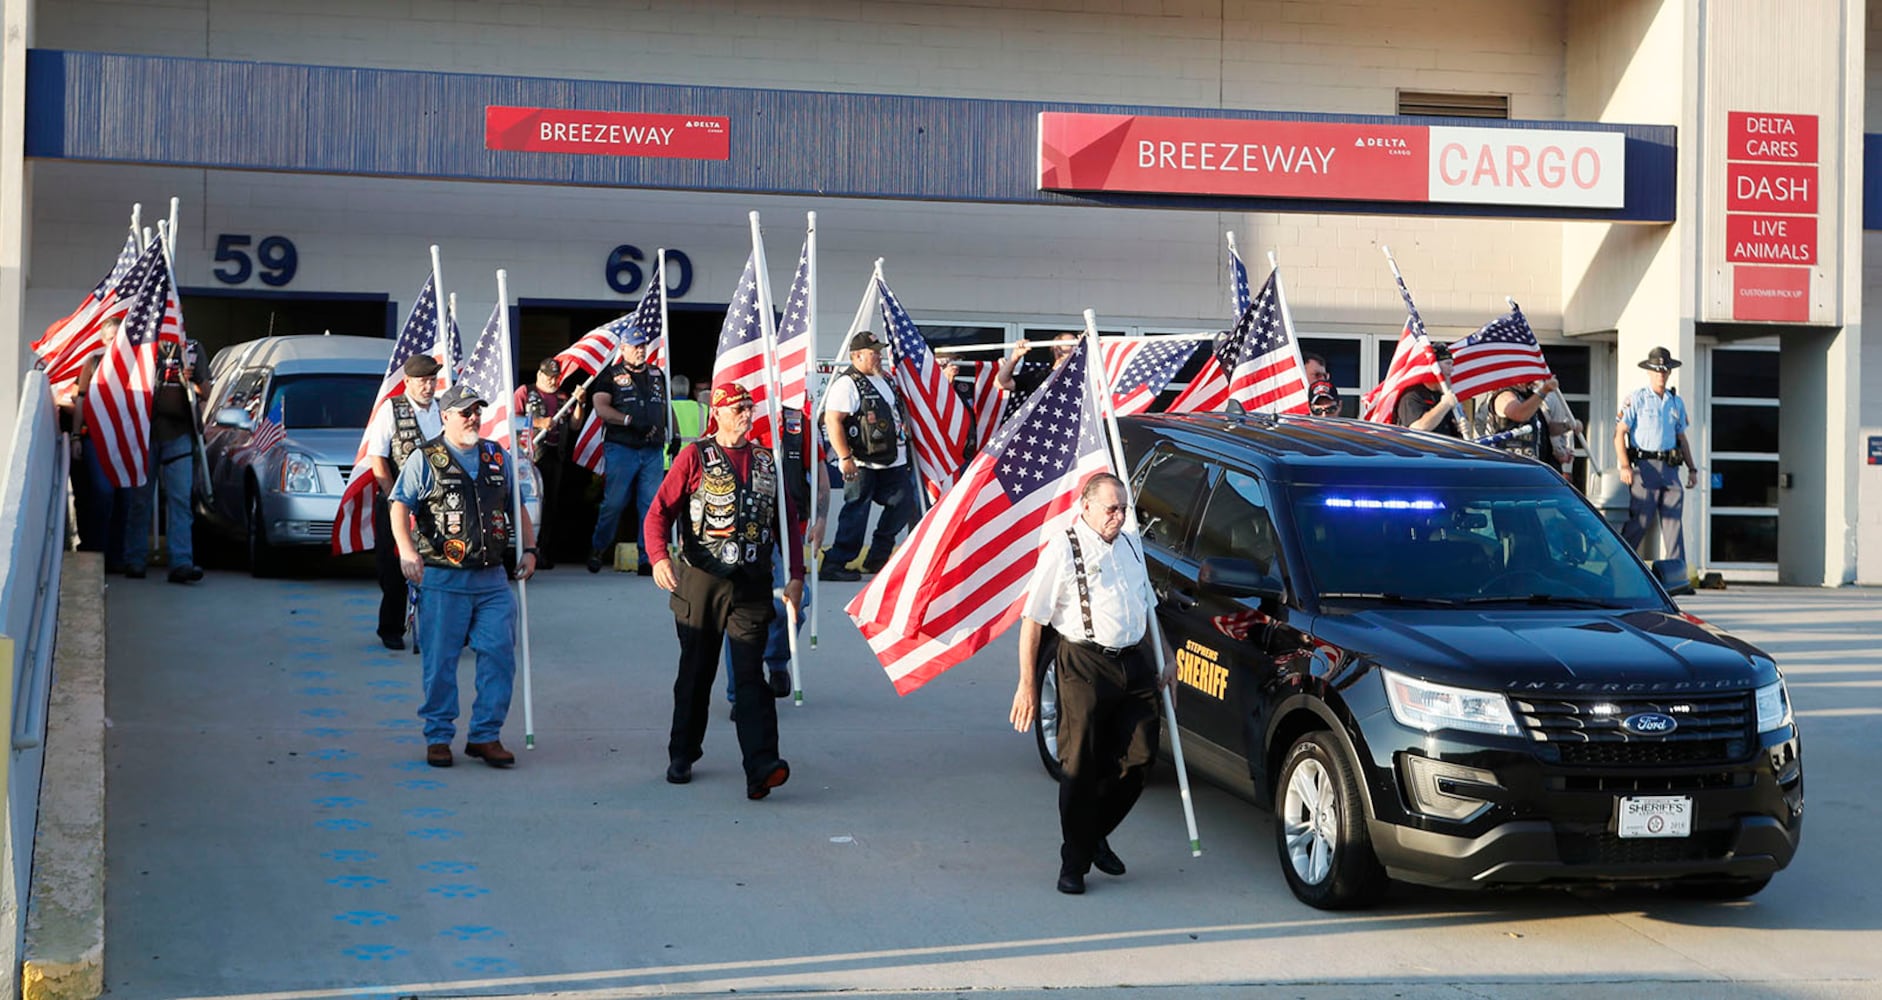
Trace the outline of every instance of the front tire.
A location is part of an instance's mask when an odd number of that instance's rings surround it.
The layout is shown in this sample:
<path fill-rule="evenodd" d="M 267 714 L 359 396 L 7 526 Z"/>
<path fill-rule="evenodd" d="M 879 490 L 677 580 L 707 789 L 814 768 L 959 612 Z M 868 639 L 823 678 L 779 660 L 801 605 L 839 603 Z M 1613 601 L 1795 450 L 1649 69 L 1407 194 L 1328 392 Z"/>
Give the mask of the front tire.
<path fill-rule="evenodd" d="M 1043 768 L 1054 783 L 1063 779 L 1063 769 L 1058 757 L 1057 731 L 1058 727 L 1058 710 L 1056 672 L 1052 663 L 1045 662 L 1040 665 L 1034 728 L 1037 747 Z"/>
<path fill-rule="evenodd" d="M 1303 735 L 1287 753 L 1276 785 L 1276 841 L 1280 864 L 1291 890 L 1299 900 L 1318 909 L 1344 909 L 1368 906 L 1379 900 L 1388 880 L 1370 844 L 1361 795 L 1354 768 L 1331 733 L 1320 731 Z"/>

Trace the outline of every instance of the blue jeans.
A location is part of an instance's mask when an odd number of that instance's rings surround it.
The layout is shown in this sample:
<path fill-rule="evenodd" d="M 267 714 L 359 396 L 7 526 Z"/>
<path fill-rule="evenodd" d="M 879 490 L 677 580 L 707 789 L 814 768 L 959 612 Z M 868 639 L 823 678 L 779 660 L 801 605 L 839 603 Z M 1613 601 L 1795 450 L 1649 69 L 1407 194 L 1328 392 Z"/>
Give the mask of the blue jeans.
<path fill-rule="evenodd" d="M 769 673 L 788 673 L 790 657 L 790 638 L 786 630 L 786 611 L 782 598 L 773 597 L 774 616 L 769 626 L 763 657 Z M 781 553 L 774 553 L 773 570 L 773 582 L 774 592 L 785 585 L 787 573 L 783 566 Z M 795 627 L 800 630 L 807 619 L 811 600 L 811 591 L 806 588 L 797 611 Z M 728 702 L 734 701 L 736 685 L 733 671 L 727 670 L 726 694 Z"/>
<path fill-rule="evenodd" d="M 427 744 L 449 744 L 455 736 L 455 722 L 459 713 L 458 660 L 466 646 L 476 654 L 475 695 L 467 737 L 469 743 L 497 741 L 511 700 L 515 667 L 517 607 L 504 570 L 454 571 L 427 566 L 419 594 L 417 630 L 421 654 L 424 701 L 419 711 Z"/>
<path fill-rule="evenodd" d="M 846 499 L 838 517 L 835 539 L 824 558 L 824 566 L 836 567 L 846 565 L 860 555 L 871 503 L 881 505 L 884 509 L 871 536 L 869 548 L 871 565 L 879 566 L 886 562 L 893 550 L 897 536 L 910 519 L 915 500 L 909 464 L 886 469 L 857 467 L 856 500 Z"/>
<path fill-rule="evenodd" d="M 663 461 L 664 449 L 657 446 L 635 448 L 611 442 L 603 442 L 604 482 L 603 494 L 590 551 L 612 551 L 619 523 L 631 491 L 635 499 L 637 516 L 634 522 L 635 536 L 639 535 L 641 520 L 653 503 L 664 474 Z"/>
<path fill-rule="evenodd" d="M 193 517 L 192 502 L 194 464 L 190 436 L 183 435 L 169 441 L 153 444 L 152 463 L 145 485 L 130 489 L 124 544 L 124 561 L 128 567 L 144 567 L 148 560 L 150 541 L 149 532 L 154 495 L 160 478 L 164 496 L 165 534 L 170 565 L 173 569 L 193 565 L 192 536 Z"/>

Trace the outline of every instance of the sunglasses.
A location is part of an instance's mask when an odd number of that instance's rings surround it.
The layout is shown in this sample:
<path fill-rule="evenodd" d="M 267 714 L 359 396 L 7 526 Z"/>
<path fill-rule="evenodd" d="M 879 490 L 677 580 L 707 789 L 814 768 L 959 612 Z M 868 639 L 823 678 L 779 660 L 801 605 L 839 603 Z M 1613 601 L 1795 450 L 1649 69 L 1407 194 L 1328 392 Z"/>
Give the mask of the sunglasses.
<path fill-rule="evenodd" d="M 743 413 L 753 411 L 755 408 L 754 404 L 748 403 L 739 403 L 737 404 L 732 404 L 726 407 L 735 411 Z"/>

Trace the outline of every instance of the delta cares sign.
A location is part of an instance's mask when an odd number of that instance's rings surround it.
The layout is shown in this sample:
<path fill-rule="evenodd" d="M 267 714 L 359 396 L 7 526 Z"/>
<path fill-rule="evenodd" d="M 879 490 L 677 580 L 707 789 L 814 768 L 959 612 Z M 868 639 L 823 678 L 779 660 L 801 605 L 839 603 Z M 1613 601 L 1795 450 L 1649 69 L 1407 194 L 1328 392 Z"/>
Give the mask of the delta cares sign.
<path fill-rule="evenodd" d="M 1621 133 L 1538 129 L 1218 119 L 1042 112 L 1039 117 L 1039 185 L 1042 190 L 1120 192 L 1236 197 L 1487 204 L 1617 209 L 1625 206 L 1625 138 Z"/>

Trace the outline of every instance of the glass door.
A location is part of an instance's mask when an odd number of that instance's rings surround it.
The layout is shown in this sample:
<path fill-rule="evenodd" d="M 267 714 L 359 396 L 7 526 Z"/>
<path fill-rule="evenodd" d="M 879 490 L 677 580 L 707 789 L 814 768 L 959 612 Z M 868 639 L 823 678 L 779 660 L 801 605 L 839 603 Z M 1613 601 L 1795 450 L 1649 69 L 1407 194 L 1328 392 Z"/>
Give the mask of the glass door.
<path fill-rule="evenodd" d="M 1706 507 L 1706 564 L 1708 568 L 1776 573 L 1778 555 L 1779 385 L 1781 354 L 1776 345 L 1715 346 L 1710 352 L 1709 399 L 1701 431 L 1705 441 L 1704 470 L 1709 480 Z"/>

